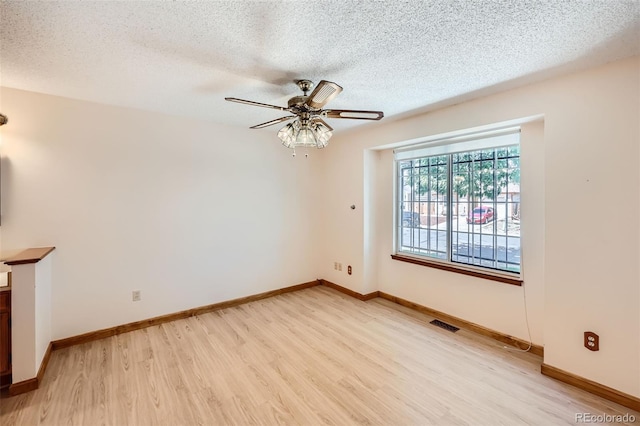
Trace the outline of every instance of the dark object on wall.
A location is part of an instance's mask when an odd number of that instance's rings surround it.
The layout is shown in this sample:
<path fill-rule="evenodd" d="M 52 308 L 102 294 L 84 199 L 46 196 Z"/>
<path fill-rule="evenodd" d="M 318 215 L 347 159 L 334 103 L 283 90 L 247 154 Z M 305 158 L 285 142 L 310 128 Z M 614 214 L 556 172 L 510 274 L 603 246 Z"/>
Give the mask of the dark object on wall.
<path fill-rule="evenodd" d="M 8 117 L 2 114 L 0 114 L 0 126 L 8 123 Z"/>
<path fill-rule="evenodd" d="M 584 333 L 584 347 L 592 351 L 599 351 L 599 337 L 596 333 L 589 331 L 585 332 Z"/>
<path fill-rule="evenodd" d="M 0 291 L 0 389 L 11 384 L 11 331 L 10 327 L 11 309 L 11 291 L 10 287 L 3 287 Z"/>

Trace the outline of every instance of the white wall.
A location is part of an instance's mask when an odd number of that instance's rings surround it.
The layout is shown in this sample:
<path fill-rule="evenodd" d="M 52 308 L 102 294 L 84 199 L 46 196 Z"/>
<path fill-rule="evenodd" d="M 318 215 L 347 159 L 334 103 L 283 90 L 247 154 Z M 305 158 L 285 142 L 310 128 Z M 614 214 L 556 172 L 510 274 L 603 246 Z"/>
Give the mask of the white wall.
<path fill-rule="evenodd" d="M 637 266 L 640 255 L 638 233 L 639 198 L 638 189 L 640 130 L 640 67 L 637 58 L 576 75 L 571 78 L 555 80 L 549 84 L 549 101 L 553 108 L 546 126 L 546 133 L 549 149 L 545 156 L 546 173 L 545 332 L 545 362 L 640 397 L 640 377 L 638 327 L 637 314 L 639 310 L 640 282 Z M 589 206 L 595 200 L 613 200 L 612 208 L 596 212 L 596 219 L 584 214 L 571 206 Z M 600 352 L 594 353 L 582 348 L 583 331 L 593 331 L 600 335 Z M 572 165 L 567 171 L 565 164 Z"/>
<path fill-rule="evenodd" d="M 2 251 L 41 246 L 57 246 L 53 275 L 52 339 L 56 339 L 310 281 L 318 278 L 313 243 L 317 238 L 316 180 L 312 179 L 320 162 L 318 156 L 292 158 L 290 151 L 282 147 L 272 132 L 233 128 L 200 121 L 1 88 L 2 111 L 11 122 L 2 128 Z M 131 302 L 131 290 L 142 290 L 142 302 Z"/>
<path fill-rule="evenodd" d="M 545 346 L 545 363 L 640 397 L 640 319 L 639 228 L 640 58 L 632 58 L 583 72 L 399 120 L 390 120 L 337 135 L 323 157 L 325 228 L 321 276 L 363 294 L 377 289 L 523 339 L 528 339 L 523 310 L 523 290 L 526 294 L 533 342 Z M 378 152 L 372 168 L 370 150 L 392 143 L 540 115 L 545 119 L 522 125 L 522 219 L 524 287 L 517 287 L 392 260 L 392 152 Z M 591 352 L 582 347 L 583 331 L 596 331 L 601 337 L 601 351 Z M 356 265 L 353 277 L 333 270 L 335 260 Z M 370 201 L 354 214 L 345 207 L 354 200 L 360 206 L 365 199 Z M 611 209 L 589 213 L 590 206 L 614 203 Z M 364 230 L 375 229 L 376 238 L 364 237 Z M 375 182 L 377 195 L 369 198 L 371 182 Z M 377 251 L 364 246 L 369 240 L 376 241 Z M 376 221 L 374 227 L 364 221 L 365 216 Z M 372 262 L 378 264 L 375 273 L 369 269 Z M 376 283 L 366 281 L 372 276 Z"/>

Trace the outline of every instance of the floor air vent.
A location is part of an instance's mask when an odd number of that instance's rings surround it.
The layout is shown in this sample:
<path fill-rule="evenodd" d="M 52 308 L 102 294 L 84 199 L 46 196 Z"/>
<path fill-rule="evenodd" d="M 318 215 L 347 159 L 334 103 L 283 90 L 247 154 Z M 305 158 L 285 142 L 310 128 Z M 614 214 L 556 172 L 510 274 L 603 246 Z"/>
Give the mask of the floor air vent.
<path fill-rule="evenodd" d="M 460 329 L 459 328 L 436 319 L 435 319 L 429 323 L 432 324 L 451 332 L 456 332 Z"/>

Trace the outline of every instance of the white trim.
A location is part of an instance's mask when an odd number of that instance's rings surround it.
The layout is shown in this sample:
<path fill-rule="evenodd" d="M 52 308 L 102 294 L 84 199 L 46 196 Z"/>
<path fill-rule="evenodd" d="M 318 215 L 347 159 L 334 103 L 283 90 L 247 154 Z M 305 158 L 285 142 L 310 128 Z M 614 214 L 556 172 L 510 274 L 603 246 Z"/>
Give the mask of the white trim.
<path fill-rule="evenodd" d="M 393 201 L 393 239 L 392 249 L 394 253 L 398 252 L 399 245 L 398 240 L 399 240 L 398 233 L 398 227 L 396 226 L 398 219 L 398 213 L 399 209 L 396 204 L 398 201 L 398 163 L 394 158 L 393 165 L 393 189 L 392 193 Z"/>
<path fill-rule="evenodd" d="M 400 148 L 394 150 L 394 157 L 396 161 L 407 160 L 429 156 L 444 155 L 459 152 L 472 151 L 486 149 L 493 149 L 511 145 L 518 145 L 520 141 L 520 127 L 509 128 L 479 133 L 468 134 L 463 136 L 451 137 L 423 141 L 406 147 Z"/>
<path fill-rule="evenodd" d="M 405 140 L 388 143 L 369 148 L 373 150 L 384 150 L 395 149 L 418 144 L 425 142 L 469 135 L 474 134 L 479 134 L 508 128 L 519 127 L 527 123 L 544 120 L 544 114 L 538 114 L 516 119 L 508 120 L 501 122 L 482 125 L 464 129 L 438 133 L 438 134 Z"/>

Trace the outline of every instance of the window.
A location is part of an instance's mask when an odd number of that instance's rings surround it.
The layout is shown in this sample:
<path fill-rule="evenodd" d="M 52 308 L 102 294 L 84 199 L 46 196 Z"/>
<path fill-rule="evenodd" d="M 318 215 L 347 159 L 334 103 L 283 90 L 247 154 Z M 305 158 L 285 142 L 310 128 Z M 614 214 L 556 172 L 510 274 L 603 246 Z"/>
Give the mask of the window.
<path fill-rule="evenodd" d="M 520 158 L 519 131 L 510 130 L 458 140 L 440 141 L 396 151 L 397 188 L 396 193 L 397 218 L 396 225 L 396 252 L 419 258 L 427 258 L 451 264 L 505 273 L 519 274 L 521 270 L 520 215 Z"/>

